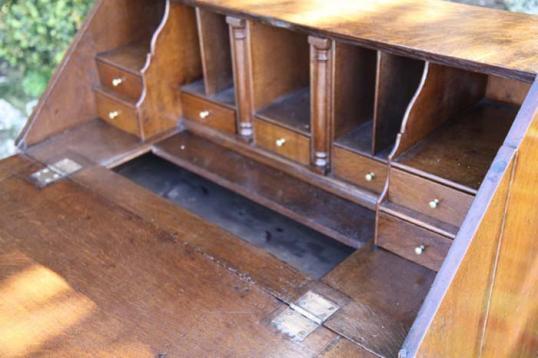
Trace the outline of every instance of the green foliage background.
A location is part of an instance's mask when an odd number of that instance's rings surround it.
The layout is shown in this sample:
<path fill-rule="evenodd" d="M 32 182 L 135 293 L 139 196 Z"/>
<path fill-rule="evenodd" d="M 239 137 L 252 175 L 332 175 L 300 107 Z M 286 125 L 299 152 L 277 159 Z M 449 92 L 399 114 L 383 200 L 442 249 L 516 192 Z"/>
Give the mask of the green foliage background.
<path fill-rule="evenodd" d="M 11 77 L 9 82 L 19 84 L 10 90 L 17 92 L 21 92 L 30 98 L 38 97 L 45 89 L 54 69 L 61 61 L 66 49 L 75 33 L 82 23 L 87 11 L 94 0 L 0 0 L 0 67 L 0 71 L 7 73 Z"/>

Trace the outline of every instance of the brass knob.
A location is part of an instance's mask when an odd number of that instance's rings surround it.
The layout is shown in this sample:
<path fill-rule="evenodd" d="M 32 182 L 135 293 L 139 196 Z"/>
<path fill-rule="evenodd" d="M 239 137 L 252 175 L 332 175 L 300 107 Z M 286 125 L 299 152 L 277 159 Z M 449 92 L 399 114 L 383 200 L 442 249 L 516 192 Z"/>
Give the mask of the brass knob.
<path fill-rule="evenodd" d="M 371 172 L 369 174 L 368 172 L 365 176 L 366 181 L 370 182 L 374 180 L 376 177 L 375 173 Z"/>
<path fill-rule="evenodd" d="M 428 205 L 429 205 L 430 208 L 435 209 L 439 206 L 440 202 L 440 200 L 439 199 L 435 199 L 431 201 L 430 201 Z"/>
<path fill-rule="evenodd" d="M 118 117 L 119 117 L 120 113 L 119 111 L 111 111 L 113 112 L 109 112 L 108 117 L 110 120 L 114 120 L 115 119 Z"/>
<path fill-rule="evenodd" d="M 199 114 L 199 118 L 203 120 L 207 119 L 211 114 L 211 112 L 207 110 L 203 111 L 202 110 Z"/>
<path fill-rule="evenodd" d="M 113 87 L 117 87 L 121 85 L 122 83 L 123 85 L 124 79 L 122 78 L 116 78 L 112 79 L 112 85 Z"/>
<path fill-rule="evenodd" d="M 426 248 L 424 245 L 419 245 L 421 246 L 417 246 L 414 250 L 415 254 L 418 255 L 422 255 L 424 252 Z"/>
<path fill-rule="evenodd" d="M 282 138 L 280 138 L 276 140 L 275 143 L 277 147 L 283 147 L 285 145 L 286 141 L 286 139 Z"/>

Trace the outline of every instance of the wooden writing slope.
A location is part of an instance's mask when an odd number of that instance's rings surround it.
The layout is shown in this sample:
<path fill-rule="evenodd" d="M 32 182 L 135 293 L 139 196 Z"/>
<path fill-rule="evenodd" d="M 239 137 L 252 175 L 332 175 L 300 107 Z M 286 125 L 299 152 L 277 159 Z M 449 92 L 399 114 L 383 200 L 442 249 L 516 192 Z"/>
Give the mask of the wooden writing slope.
<path fill-rule="evenodd" d="M 358 1 L 332 0 L 216 0 L 194 1 L 150 0 L 98 0 L 18 141 L 21 153 L 0 163 L 0 356 L 297 357 L 536 357 L 538 353 L 538 45 L 538 18 L 433 0 Z M 354 253 L 316 277 L 243 240 L 239 233 L 172 203 L 118 174 L 144 154 L 147 166 L 162 159 L 174 164 L 164 175 L 145 168 L 155 188 L 182 170 L 256 203 L 259 225 L 272 225 L 274 214 L 293 220 L 292 229 L 307 233 L 304 240 L 319 236 Z M 324 298 L 334 312 L 322 319 L 301 307 L 301 297 L 309 291 Z M 289 312 L 313 326 L 312 332 L 285 333 L 279 323 Z M 222 214 L 233 210 L 234 201 L 221 200 L 213 204 Z M 319 246 L 310 245 L 309 252 L 322 257 Z M 276 237 L 266 230 L 266 243 Z"/>

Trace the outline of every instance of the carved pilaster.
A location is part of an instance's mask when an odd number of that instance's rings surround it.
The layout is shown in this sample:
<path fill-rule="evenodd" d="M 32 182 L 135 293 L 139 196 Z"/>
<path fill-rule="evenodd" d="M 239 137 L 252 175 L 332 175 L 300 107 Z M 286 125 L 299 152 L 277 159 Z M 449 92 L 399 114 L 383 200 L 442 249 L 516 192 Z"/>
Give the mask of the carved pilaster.
<path fill-rule="evenodd" d="M 251 66 L 250 61 L 248 40 L 249 40 L 247 23 L 246 20 L 234 17 L 227 17 L 226 20 L 229 25 L 232 51 L 233 66 L 236 100 L 238 111 L 237 122 L 238 132 L 240 136 L 247 140 L 251 140 L 253 133 L 253 117 L 254 109 L 251 88 L 252 90 Z"/>
<path fill-rule="evenodd" d="M 311 58 L 311 107 L 312 149 L 312 164 L 319 172 L 324 173 L 328 170 L 330 161 L 331 131 L 332 115 L 331 104 L 332 102 L 331 97 L 332 93 L 331 89 L 332 45 L 332 40 L 320 38 L 310 36 L 309 39 Z"/>

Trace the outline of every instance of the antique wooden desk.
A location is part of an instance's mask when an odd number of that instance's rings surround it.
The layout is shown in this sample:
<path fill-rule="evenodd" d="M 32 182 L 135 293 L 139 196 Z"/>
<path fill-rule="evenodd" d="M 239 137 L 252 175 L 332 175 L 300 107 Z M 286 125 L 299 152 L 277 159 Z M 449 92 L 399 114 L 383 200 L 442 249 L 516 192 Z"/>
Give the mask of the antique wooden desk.
<path fill-rule="evenodd" d="M 0 356 L 81 356 L 370 357 L 536 357 L 538 353 L 538 87 L 538 18 L 439 1 L 206 0 L 202 1 L 140 0 L 98 0 L 18 141 L 21 153 L 0 163 Z M 207 220 L 179 207 L 112 170 L 148 152 L 219 185 L 355 251 L 321 278 L 313 277 Z M 314 295 L 331 314 L 320 314 L 305 301 Z M 296 331 L 287 319 L 304 320 Z"/>

